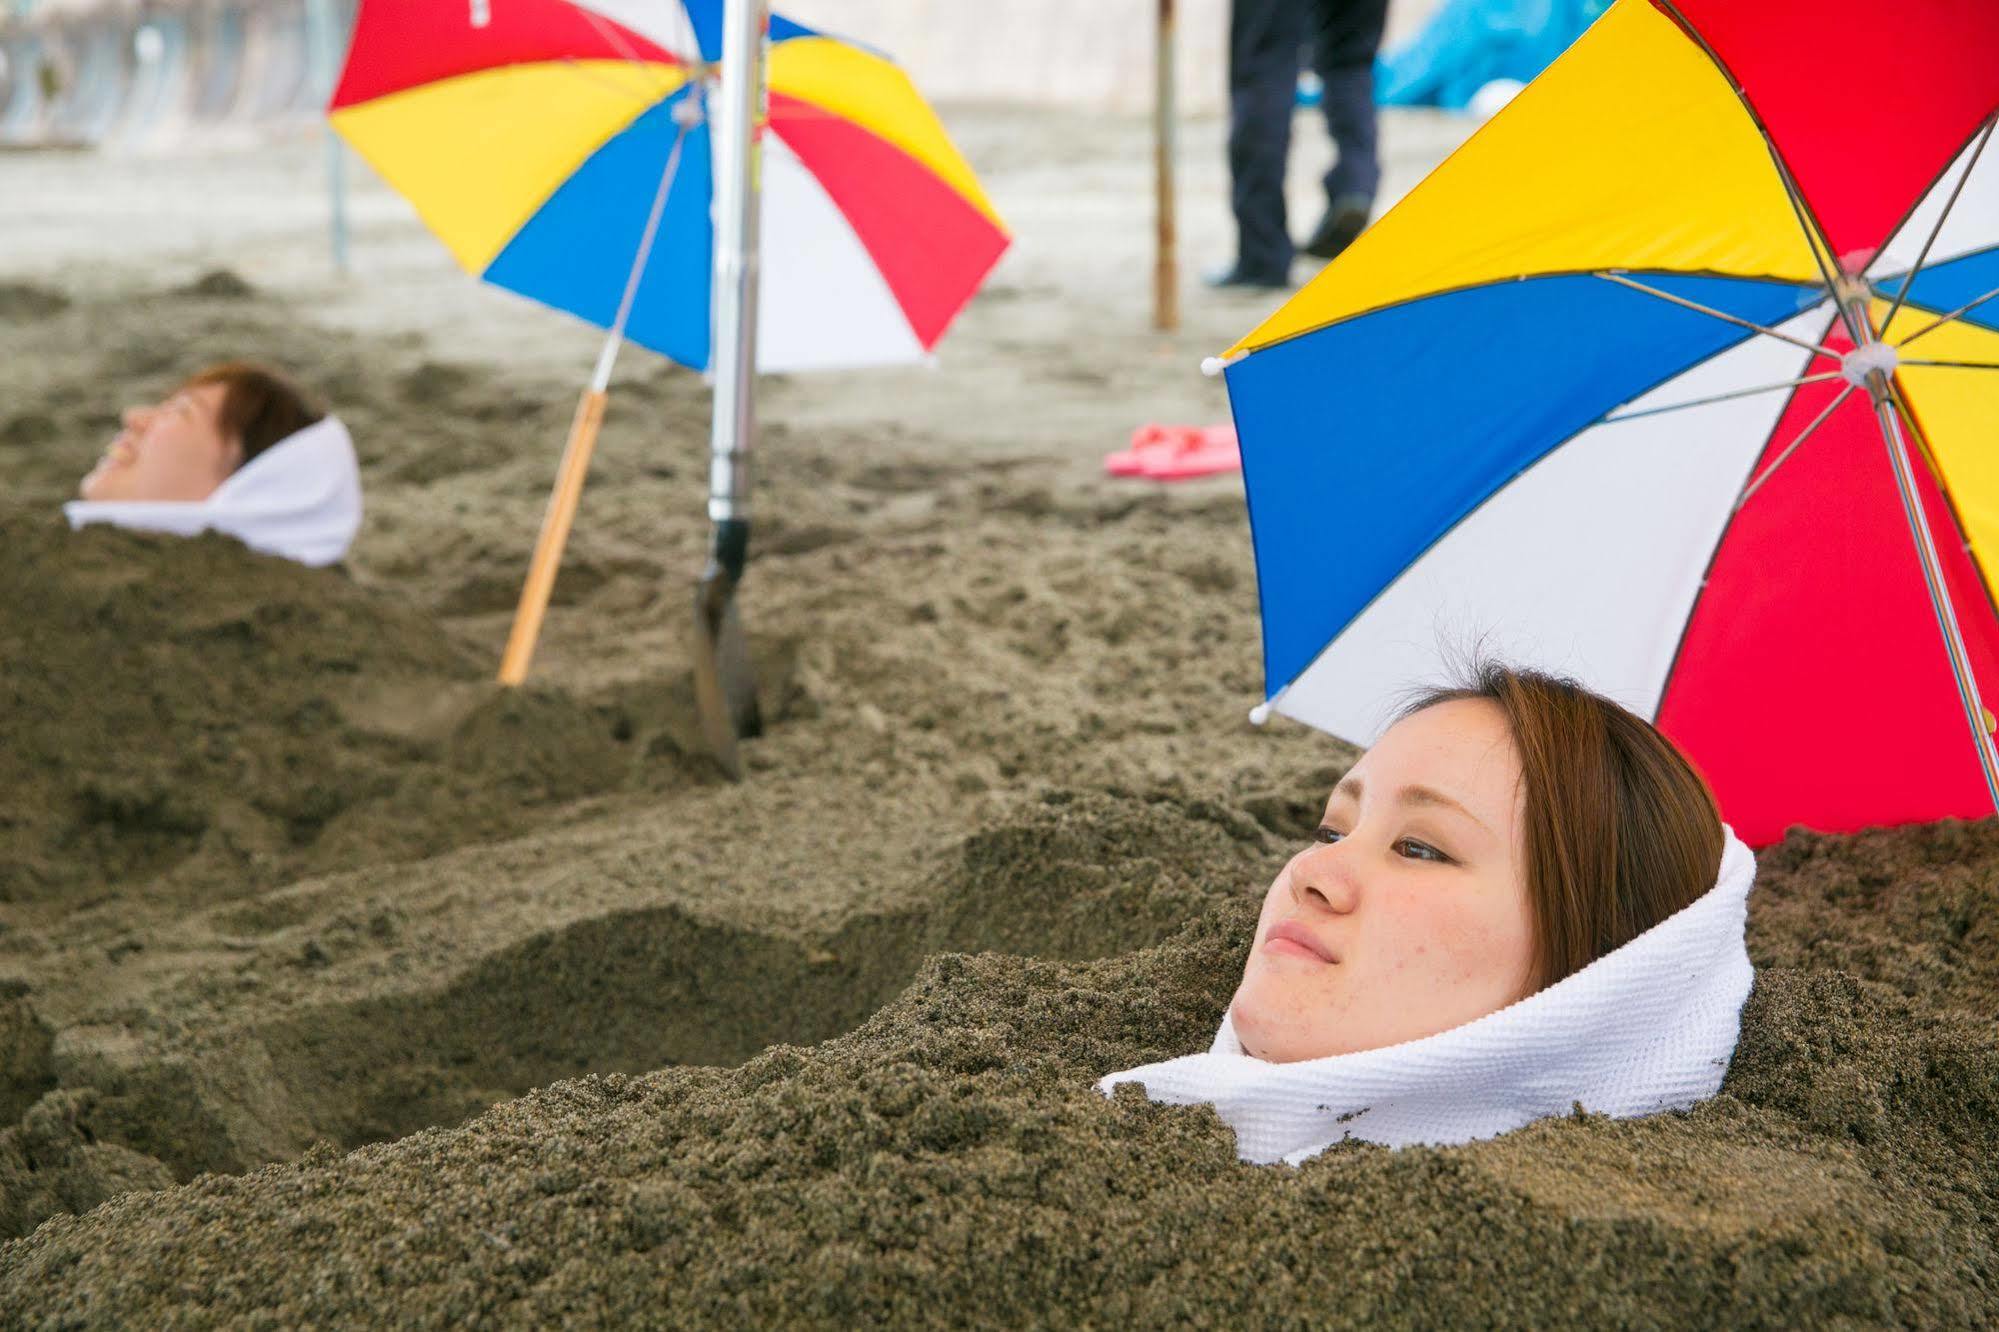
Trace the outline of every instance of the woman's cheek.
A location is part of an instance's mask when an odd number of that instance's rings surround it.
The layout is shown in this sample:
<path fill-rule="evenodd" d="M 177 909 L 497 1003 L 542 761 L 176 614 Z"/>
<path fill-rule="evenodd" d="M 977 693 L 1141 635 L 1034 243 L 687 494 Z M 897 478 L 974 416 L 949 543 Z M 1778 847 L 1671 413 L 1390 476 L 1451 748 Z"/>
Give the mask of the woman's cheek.
<path fill-rule="evenodd" d="M 1494 962 L 1511 951 L 1503 925 L 1466 904 L 1441 896 L 1426 898 L 1416 896 L 1407 900 L 1397 930 L 1405 942 L 1404 956 L 1412 961 L 1427 960 L 1428 966 L 1422 969 L 1442 974 L 1446 980 L 1468 980 L 1492 969 Z"/>

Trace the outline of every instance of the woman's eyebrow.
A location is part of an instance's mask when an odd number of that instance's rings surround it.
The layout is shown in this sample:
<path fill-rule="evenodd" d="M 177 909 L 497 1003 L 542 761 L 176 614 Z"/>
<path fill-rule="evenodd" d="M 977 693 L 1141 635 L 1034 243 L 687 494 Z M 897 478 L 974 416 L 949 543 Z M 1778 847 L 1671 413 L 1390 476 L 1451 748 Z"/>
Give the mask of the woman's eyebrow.
<path fill-rule="evenodd" d="M 1434 788 L 1421 785 L 1409 785 L 1396 792 L 1396 800 L 1407 805 L 1440 807 L 1456 811 L 1487 831 L 1492 830 L 1460 801 Z M 1363 793 L 1363 783 L 1359 777 L 1351 775 L 1342 779 L 1333 790 L 1333 797 L 1344 795 L 1358 801 Z"/>
<path fill-rule="evenodd" d="M 1402 788 L 1398 795 L 1401 802 L 1409 805 L 1441 807 L 1454 810 L 1490 833 L 1491 829 L 1461 802 L 1433 788 L 1419 785 L 1412 785 Z"/>

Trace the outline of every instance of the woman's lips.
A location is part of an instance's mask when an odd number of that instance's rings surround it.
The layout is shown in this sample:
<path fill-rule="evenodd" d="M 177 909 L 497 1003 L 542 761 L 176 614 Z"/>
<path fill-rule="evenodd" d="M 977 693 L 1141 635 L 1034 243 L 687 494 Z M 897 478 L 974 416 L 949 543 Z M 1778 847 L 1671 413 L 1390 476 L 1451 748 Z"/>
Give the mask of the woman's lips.
<path fill-rule="evenodd" d="M 1264 947 L 1267 951 L 1298 957 L 1324 964 L 1336 963 L 1338 959 L 1304 927 L 1291 921 L 1283 921 L 1273 926 L 1265 938 Z"/>
<path fill-rule="evenodd" d="M 110 444 L 94 466 L 93 471 L 102 471 L 130 465 L 137 460 L 137 450 L 121 435 Z"/>

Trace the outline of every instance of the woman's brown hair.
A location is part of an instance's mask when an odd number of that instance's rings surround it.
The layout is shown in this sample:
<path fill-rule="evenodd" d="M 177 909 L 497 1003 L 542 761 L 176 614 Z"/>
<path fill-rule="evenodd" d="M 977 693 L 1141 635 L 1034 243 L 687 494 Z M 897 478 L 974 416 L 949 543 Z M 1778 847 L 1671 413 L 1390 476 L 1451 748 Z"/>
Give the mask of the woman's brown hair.
<path fill-rule="evenodd" d="M 1537 989 L 1551 985 L 1619 947 L 1700 897 L 1716 880 L 1723 848 L 1723 830 L 1717 806 L 1706 782 L 1674 745 L 1645 720 L 1572 680 L 1488 662 L 1472 667 L 1467 684 L 1425 692 L 1402 710 L 1402 717 L 1450 701 L 1484 699 L 1502 710 L 1522 766 L 1524 858 L 1535 923 Z"/>
<path fill-rule="evenodd" d="M 242 448 L 239 468 L 273 445 L 324 418 L 325 409 L 282 371 L 252 361 L 233 361 L 210 366 L 193 375 L 182 385 L 183 389 L 219 384 L 224 391 L 217 422 L 223 436 L 236 439 Z"/>

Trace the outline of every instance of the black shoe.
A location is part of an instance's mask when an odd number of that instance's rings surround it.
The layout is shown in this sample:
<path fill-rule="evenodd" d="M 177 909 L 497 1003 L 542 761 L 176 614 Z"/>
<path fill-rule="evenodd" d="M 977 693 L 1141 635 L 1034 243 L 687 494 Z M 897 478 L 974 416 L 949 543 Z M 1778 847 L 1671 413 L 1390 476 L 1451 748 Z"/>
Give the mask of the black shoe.
<path fill-rule="evenodd" d="M 1239 262 L 1224 268 L 1214 269 L 1203 274 L 1203 282 L 1211 288 L 1224 289 L 1284 290 L 1291 286 L 1287 274 L 1267 273 L 1245 270 Z"/>
<path fill-rule="evenodd" d="M 1342 200 L 1328 209 L 1310 239 L 1298 248 L 1301 253 L 1329 261 L 1342 253 L 1365 229 L 1369 221 L 1370 207 L 1367 201 L 1355 198 Z"/>

